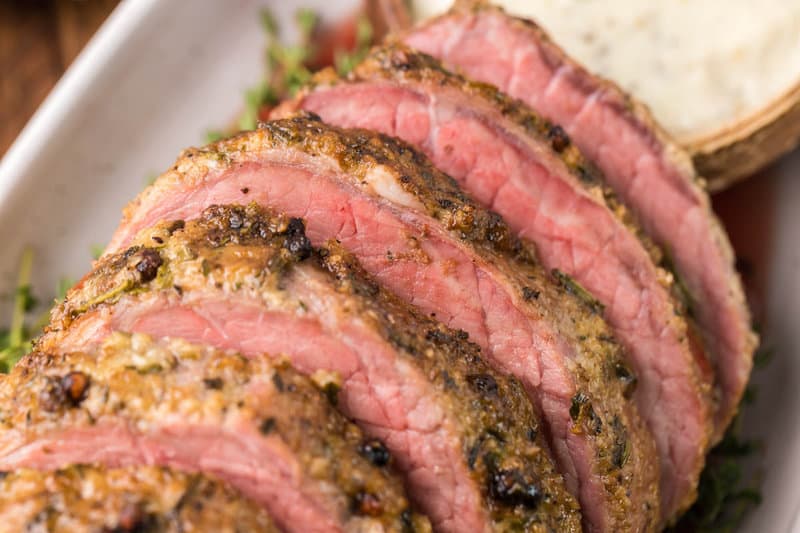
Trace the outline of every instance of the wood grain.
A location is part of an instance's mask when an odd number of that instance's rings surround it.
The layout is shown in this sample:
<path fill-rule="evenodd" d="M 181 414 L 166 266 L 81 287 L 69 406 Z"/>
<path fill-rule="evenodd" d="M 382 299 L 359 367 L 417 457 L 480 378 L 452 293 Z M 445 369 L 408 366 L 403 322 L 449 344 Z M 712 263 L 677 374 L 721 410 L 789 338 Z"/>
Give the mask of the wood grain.
<path fill-rule="evenodd" d="M 0 79 L 0 154 L 4 154 L 16 137 L 66 69 L 120 0 L 0 0 Z"/>

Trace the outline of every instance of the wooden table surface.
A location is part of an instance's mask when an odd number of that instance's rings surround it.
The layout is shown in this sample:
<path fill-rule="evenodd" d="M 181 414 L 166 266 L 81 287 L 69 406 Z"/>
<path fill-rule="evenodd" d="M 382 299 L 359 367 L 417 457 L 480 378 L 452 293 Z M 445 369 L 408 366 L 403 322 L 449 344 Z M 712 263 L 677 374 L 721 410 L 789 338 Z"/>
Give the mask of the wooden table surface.
<path fill-rule="evenodd" d="M 20 131 L 66 69 L 120 0 L 0 0 L 0 156 L 5 153 Z"/>

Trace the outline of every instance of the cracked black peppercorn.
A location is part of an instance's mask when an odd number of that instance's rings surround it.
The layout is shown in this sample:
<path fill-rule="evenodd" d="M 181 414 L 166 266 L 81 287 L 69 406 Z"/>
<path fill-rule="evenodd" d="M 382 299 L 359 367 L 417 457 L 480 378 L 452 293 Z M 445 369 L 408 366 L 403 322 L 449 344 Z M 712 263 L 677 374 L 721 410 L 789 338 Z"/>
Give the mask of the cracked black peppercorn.
<path fill-rule="evenodd" d="M 221 378 L 215 377 L 217 378 L 203 378 L 203 382 L 206 388 L 214 390 L 221 390 L 224 384 Z"/>
<path fill-rule="evenodd" d="M 272 432 L 275 428 L 276 422 L 275 418 L 271 417 L 264 420 L 260 425 L 259 430 L 261 434 L 266 435 Z"/>
<path fill-rule="evenodd" d="M 533 300 L 538 299 L 540 295 L 540 291 L 531 288 L 527 286 L 522 288 L 522 293 L 524 301 L 529 301 Z"/>
<path fill-rule="evenodd" d="M 48 377 L 45 387 L 40 396 L 40 401 L 43 409 L 50 412 L 55 412 L 64 407 L 77 407 L 87 396 L 90 383 L 89 377 L 84 373 L 77 371 L 73 371 L 61 377 Z"/>
<path fill-rule="evenodd" d="M 163 261 L 159 253 L 152 249 L 146 248 L 141 251 L 139 262 L 135 266 L 137 272 L 139 272 L 142 282 L 148 282 L 152 280 L 157 276 L 158 268 L 162 265 Z"/>
<path fill-rule="evenodd" d="M 493 472 L 490 476 L 490 483 L 489 487 L 491 495 L 497 500 L 510 505 L 521 505 L 530 508 L 535 508 L 541 500 L 541 492 L 533 481 L 526 480 L 522 473 L 514 469 L 504 469 Z"/>
<path fill-rule="evenodd" d="M 89 386 L 89 377 L 84 373 L 77 371 L 73 371 L 64 376 L 61 380 L 61 385 L 65 393 L 66 399 L 74 406 L 76 406 L 86 398 Z"/>
<path fill-rule="evenodd" d="M 556 152 L 561 153 L 569 146 L 570 140 L 563 128 L 557 125 L 553 125 L 549 130 L 547 134 L 548 139 L 550 140 L 551 146 Z"/>
<path fill-rule="evenodd" d="M 230 215 L 228 220 L 230 229 L 237 230 L 242 227 L 244 222 L 242 217 L 240 213 L 233 211 Z"/>
<path fill-rule="evenodd" d="M 631 398 L 636 389 L 637 379 L 629 367 L 619 360 L 614 367 L 616 376 L 623 385 L 623 393 L 626 398 Z"/>
<path fill-rule="evenodd" d="M 385 445 L 379 439 L 372 439 L 363 443 L 359 448 L 360 454 L 376 466 L 381 467 L 388 465 L 391 459 L 391 455 Z"/>
<path fill-rule="evenodd" d="M 285 389 L 284 383 L 282 378 L 280 374 L 276 372 L 277 373 L 273 374 L 272 381 L 277 391 L 282 393 Z"/>
<path fill-rule="evenodd" d="M 467 376 L 467 380 L 473 388 L 482 394 L 492 396 L 498 395 L 498 386 L 496 381 L 493 376 L 486 374 L 475 374 Z"/>
<path fill-rule="evenodd" d="M 290 252 L 295 255 L 301 260 L 309 258 L 313 250 L 310 241 L 305 234 L 305 227 L 303 221 L 298 218 L 291 218 L 287 226 L 286 235 L 287 235 L 284 246 Z"/>
<path fill-rule="evenodd" d="M 175 220 L 168 226 L 167 230 L 170 235 L 177 231 L 185 228 L 185 221 L 181 220 Z"/>

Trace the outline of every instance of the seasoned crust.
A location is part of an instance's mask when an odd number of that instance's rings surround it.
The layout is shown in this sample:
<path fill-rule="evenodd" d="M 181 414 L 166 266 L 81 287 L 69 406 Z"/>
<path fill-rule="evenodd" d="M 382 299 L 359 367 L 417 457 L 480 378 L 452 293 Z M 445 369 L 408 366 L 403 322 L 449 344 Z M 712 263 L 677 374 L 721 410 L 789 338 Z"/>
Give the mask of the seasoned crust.
<path fill-rule="evenodd" d="M 490 127 L 500 135 L 511 131 L 516 139 L 528 137 L 545 149 L 552 148 L 546 159 L 567 180 L 571 178 L 576 188 L 581 187 L 599 203 L 611 211 L 630 233 L 636 236 L 654 263 L 653 282 L 667 289 L 669 294 L 664 296 L 664 320 L 651 330 L 657 339 L 667 327 L 680 345 L 680 361 L 687 369 L 686 389 L 691 390 L 686 395 L 697 404 L 697 418 L 705 425 L 710 417 L 718 395 L 711 388 L 712 376 L 709 362 L 700 342 L 700 331 L 692 316 L 688 292 L 675 273 L 669 257 L 655 245 L 629 211 L 612 191 L 599 170 L 585 159 L 563 130 L 538 115 L 522 102 L 507 96 L 492 85 L 473 81 L 445 69 L 441 62 L 426 54 L 414 51 L 401 43 L 392 43 L 375 48 L 344 80 L 330 69 L 317 74 L 310 85 L 299 93 L 294 101 L 288 102 L 275 112 L 279 116 L 300 108 L 318 110 L 338 124 L 364 124 L 357 119 L 351 119 L 341 111 L 348 108 L 348 99 L 360 94 L 377 96 L 384 90 L 400 89 L 422 99 L 432 109 L 438 109 L 440 100 L 451 105 L 442 109 L 456 109 Z M 397 109 L 397 123 L 414 121 L 416 117 L 406 110 Z M 422 143 L 425 151 L 436 151 L 436 141 L 429 138 Z M 403 137 L 415 138 L 414 127 L 405 125 Z M 572 281 L 557 274 L 555 278 L 570 287 Z M 699 438 L 699 447 L 705 449 L 709 436 Z M 456 144 L 450 147 L 457 151 L 474 148 Z M 699 450 L 696 461 L 701 464 L 702 454 Z M 627 295 L 639 298 L 639 291 Z M 615 302 L 621 294 L 613 294 Z M 590 296 L 579 288 L 578 293 Z M 308 97 L 311 103 L 303 105 Z M 477 195 L 482 194 L 478 184 Z"/>
<path fill-rule="evenodd" d="M 567 364 L 575 383 L 575 397 L 581 394 L 590 400 L 595 414 L 605 422 L 605 428 L 612 428 L 612 421 L 618 418 L 620 430 L 584 434 L 599 455 L 597 473 L 609 494 L 609 500 L 620 504 L 616 514 L 625 516 L 630 485 L 646 500 L 653 503 L 645 506 L 648 513 L 657 507 L 655 495 L 659 467 L 647 458 L 653 455 L 654 443 L 625 390 L 631 386 L 632 372 L 626 370 L 621 378 L 617 369 L 626 367 L 624 351 L 601 316 L 602 307 L 591 295 L 566 275 L 556 272 L 546 272 L 536 261 L 533 246 L 515 237 L 499 216 L 480 207 L 463 193 L 452 179 L 436 169 L 426 157 L 402 141 L 367 130 L 337 128 L 323 123 L 317 116 L 300 112 L 291 117 L 262 124 L 258 130 L 241 134 L 198 149 L 189 150 L 127 209 L 122 227 L 134 227 L 138 217 L 158 203 L 158 198 L 200 186 L 208 176 L 235 169 L 270 155 L 302 166 L 301 157 L 312 157 L 315 171 L 337 173 L 359 192 L 380 196 L 371 189 L 370 174 L 377 169 L 389 174 L 405 194 L 402 200 L 439 223 L 480 258 L 500 272 L 517 305 L 552 327 L 567 348 Z M 632 446 L 629 460 L 616 469 L 612 458 L 620 456 L 619 433 L 627 433 L 638 446 Z"/>
<path fill-rule="evenodd" d="M 377 466 L 363 456 L 362 449 L 367 440 L 356 427 L 337 412 L 317 385 L 291 368 L 284 360 L 271 360 L 266 356 L 250 358 L 193 345 L 177 339 L 156 342 L 144 335 L 113 333 L 97 350 L 68 353 L 36 351 L 24 357 L 6 378 L 0 391 L 0 424 L 5 434 L 0 450 L 6 455 L 21 443 L 62 431 L 87 426 L 132 426 L 142 434 L 168 432 L 177 419 L 205 426 L 219 426 L 220 435 L 225 427 L 243 427 L 263 437 L 276 436 L 292 452 L 305 477 L 330 487 L 329 495 L 341 509 L 347 509 L 359 520 L 363 519 L 383 526 L 388 531 L 402 531 L 413 518 L 401 482 L 391 471 L 391 457 Z M 359 506 L 368 497 L 371 503 L 368 510 Z"/>
<path fill-rule="evenodd" d="M 206 174 L 245 162 L 265 151 L 289 149 L 301 151 L 312 156 L 330 158 L 342 170 L 348 173 L 356 186 L 367 187 L 366 175 L 375 168 L 385 168 L 398 175 L 402 188 L 421 203 L 426 213 L 442 223 L 449 230 L 457 233 L 461 238 L 503 253 L 512 253 L 526 256 L 531 253 L 511 233 L 500 217 L 477 206 L 458 187 L 456 183 L 436 169 L 424 155 L 398 139 L 366 130 L 336 128 L 325 124 L 315 114 L 299 113 L 290 118 L 261 123 L 256 131 L 246 132 L 200 148 L 186 149 L 170 170 L 162 175 L 124 210 L 123 228 L 135 218 L 141 205 L 150 203 L 167 188 L 174 185 L 189 186 L 202 181 Z"/>
<path fill-rule="evenodd" d="M 213 478 L 155 467 L 135 467 L 111 469 L 95 466 L 76 465 L 61 470 L 46 472 L 24 469 L 6 475 L 0 482 L 0 523 L 4 531 L 47 531 L 51 533 L 69 533 L 105 531 L 157 531 L 167 533 L 179 533 L 197 531 L 278 533 L 279 531 L 266 512 L 224 484 Z"/>
<path fill-rule="evenodd" d="M 395 348 L 400 357 L 413 365 L 432 383 L 439 399 L 460 429 L 461 450 L 498 530 L 531 527 L 535 531 L 578 531 L 580 518 L 577 504 L 564 488 L 561 476 L 555 471 L 536 416 L 519 382 L 494 371 L 482 361 L 479 348 L 462 332 L 450 330 L 386 292 L 362 271 L 356 260 L 333 242 L 317 250 L 310 248 L 299 220 L 276 215 L 253 204 L 246 206 L 212 206 L 199 219 L 185 222 L 166 222 L 140 234 L 128 250 L 100 259 L 93 270 L 54 312 L 52 324 L 39 343 L 40 349 L 58 345 L 58 336 L 86 312 L 115 304 L 119 300 L 154 291 L 186 293 L 193 291 L 219 291 L 220 297 L 244 294 L 297 314 L 308 313 L 307 306 L 282 288 L 301 270 L 320 273 L 342 300 L 339 306 L 371 327 Z M 141 275 L 143 261 L 158 265 L 156 272 Z"/>

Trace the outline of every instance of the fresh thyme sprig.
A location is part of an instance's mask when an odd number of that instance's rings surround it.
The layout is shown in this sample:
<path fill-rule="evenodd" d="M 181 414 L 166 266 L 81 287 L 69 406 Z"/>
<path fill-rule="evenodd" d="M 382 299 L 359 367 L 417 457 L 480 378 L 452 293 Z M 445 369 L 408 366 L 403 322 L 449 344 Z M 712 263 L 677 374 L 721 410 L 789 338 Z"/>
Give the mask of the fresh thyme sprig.
<path fill-rule="evenodd" d="M 31 283 L 31 277 L 33 268 L 34 254 L 32 248 L 26 248 L 22 254 L 17 276 L 17 284 L 14 292 L 11 322 L 8 328 L 0 331 L 0 373 L 7 373 L 31 348 L 33 339 L 39 334 L 49 321 L 50 315 L 49 309 L 37 315 L 31 323 L 27 321 L 29 313 L 37 307 L 37 301 L 33 294 Z M 68 289 L 74 284 L 74 280 L 62 277 L 56 288 L 56 303 L 64 298 Z"/>
<path fill-rule="evenodd" d="M 365 15 L 360 15 L 356 24 L 356 39 L 355 48 L 350 52 L 340 50 L 336 50 L 334 54 L 334 65 L 338 73 L 343 76 L 347 74 L 359 63 L 365 58 L 368 53 L 374 37 L 373 27 Z"/>
<path fill-rule="evenodd" d="M 30 281 L 33 263 L 33 250 L 27 247 L 23 252 L 18 273 L 17 283 L 14 295 L 11 322 L 8 330 L 0 333 L 0 371 L 7 372 L 30 348 L 31 337 L 25 323 L 26 314 L 34 308 L 36 303 L 31 291 Z"/>
<path fill-rule="evenodd" d="M 308 83 L 313 75 L 312 65 L 319 66 L 319 51 L 315 45 L 320 29 L 320 19 L 317 13 L 308 9 L 299 9 L 295 15 L 295 23 L 299 33 L 298 44 L 290 45 L 283 42 L 279 25 L 269 10 L 265 9 L 260 12 L 261 24 L 267 39 L 266 52 L 267 77 L 257 85 L 245 91 L 244 100 L 244 109 L 235 127 L 240 131 L 251 130 L 257 126 L 258 121 L 267 115 L 269 111 L 283 99 L 293 97 L 300 88 Z M 334 66 L 341 75 L 345 75 L 364 59 L 373 43 L 374 35 L 372 25 L 366 15 L 362 14 L 356 20 L 354 46 L 350 51 L 337 46 L 332 55 Z M 214 129 L 206 133 L 206 142 L 214 142 L 233 132 Z"/>
<path fill-rule="evenodd" d="M 240 118 L 238 126 L 240 130 L 249 130 L 255 128 L 263 108 L 275 106 L 280 99 L 292 96 L 311 79 L 312 71 L 306 66 L 314 54 L 313 37 L 319 23 L 319 18 L 314 11 L 307 9 L 299 9 L 294 17 L 300 36 L 298 44 L 294 45 L 284 44 L 281 39 L 279 26 L 269 11 L 265 9 L 261 13 L 262 26 L 267 38 L 266 58 L 268 74 L 267 78 L 258 85 L 245 92 L 245 108 Z"/>

